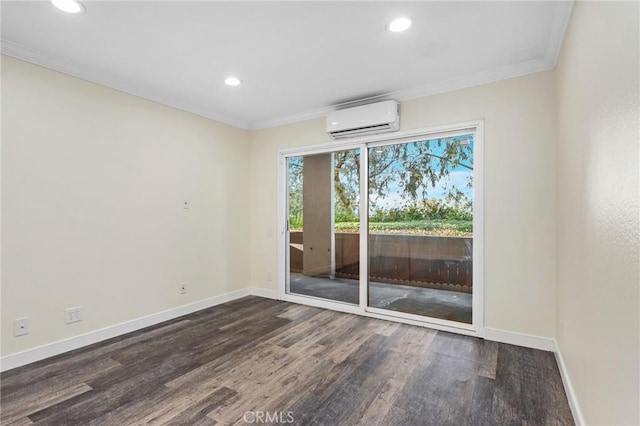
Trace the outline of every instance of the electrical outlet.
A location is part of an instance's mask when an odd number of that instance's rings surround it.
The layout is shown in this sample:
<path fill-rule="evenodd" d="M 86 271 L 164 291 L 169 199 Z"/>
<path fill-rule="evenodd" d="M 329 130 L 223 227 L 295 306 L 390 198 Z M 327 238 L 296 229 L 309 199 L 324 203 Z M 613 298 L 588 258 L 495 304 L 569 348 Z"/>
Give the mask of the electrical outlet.
<path fill-rule="evenodd" d="M 269 270 L 266 274 L 266 278 L 268 282 L 271 282 L 272 280 L 272 272 L 270 271 Z"/>
<path fill-rule="evenodd" d="M 24 318 L 15 319 L 14 322 L 14 336 L 19 336 L 28 334 L 29 332 L 28 318 L 24 316 Z"/>
<path fill-rule="evenodd" d="M 78 307 L 74 307 L 65 309 L 65 324 L 68 324 L 77 322 L 82 321 L 82 308 L 83 307 L 79 306 Z"/>
<path fill-rule="evenodd" d="M 180 286 L 180 294 L 186 294 L 187 292 L 187 287 L 186 283 L 181 283 Z"/>

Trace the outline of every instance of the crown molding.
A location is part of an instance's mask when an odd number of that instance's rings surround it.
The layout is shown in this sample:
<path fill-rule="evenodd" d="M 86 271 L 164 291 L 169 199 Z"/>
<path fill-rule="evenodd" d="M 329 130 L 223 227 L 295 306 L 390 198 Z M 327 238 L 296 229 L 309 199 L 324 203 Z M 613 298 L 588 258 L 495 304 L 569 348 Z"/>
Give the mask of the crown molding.
<path fill-rule="evenodd" d="M 100 71 L 72 63 L 62 58 L 39 51 L 5 39 L 0 39 L 0 53 L 67 74 L 142 98 L 246 130 L 252 131 L 284 125 L 322 117 L 332 111 L 360 105 L 365 103 L 392 99 L 404 101 L 462 89 L 548 70 L 556 67 L 562 44 L 575 1 L 556 1 L 556 7 L 560 9 L 556 15 L 549 32 L 549 42 L 543 58 L 459 77 L 444 81 L 386 93 L 375 96 L 278 117 L 253 121 L 243 120 L 201 107 L 171 96 L 164 96 L 152 89 L 129 84 L 120 78 Z"/>
<path fill-rule="evenodd" d="M 574 0 L 569 1 L 555 2 L 556 6 L 562 10 L 555 15 L 555 19 L 549 32 L 550 40 L 546 54 L 552 68 L 556 67 L 559 57 L 564 39 L 570 20 L 575 2 Z"/>
<path fill-rule="evenodd" d="M 490 70 L 440 82 L 397 91 L 390 92 L 372 97 L 334 105 L 329 107 L 320 108 L 279 118 L 262 120 L 251 122 L 248 129 L 252 131 L 284 125 L 325 116 L 329 112 L 370 102 L 382 101 L 392 99 L 399 101 L 404 101 L 462 89 L 522 76 L 552 69 L 556 65 L 545 58 L 545 59 L 531 61 Z"/>
<path fill-rule="evenodd" d="M 260 120 L 251 122 L 248 129 L 252 131 L 294 123 L 301 121 L 318 118 L 324 116 L 330 112 L 344 108 L 358 106 L 365 103 L 393 99 L 400 101 L 404 101 L 467 88 L 553 69 L 556 67 L 561 48 L 575 2 L 571 0 L 554 2 L 559 11 L 556 15 L 549 32 L 549 42 L 543 58 L 490 70 L 445 81 L 382 94 L 376 96 L 307 111 L 273 119 Z"/>
<path fill-rule="evenodd" d="M 249 122 L 241 120 L 209 110 L 173 97 L 160 94 L 155 89 L 130 84 L 111 74 L 73 63 L 63 58 L 34 49 L 3 38 L 0 41 L 0 53 L 12 57 L 85 80 L 94 83 L 151 101 L 171 107 L 213 120 L 246 130 L 249 130 Z"/>

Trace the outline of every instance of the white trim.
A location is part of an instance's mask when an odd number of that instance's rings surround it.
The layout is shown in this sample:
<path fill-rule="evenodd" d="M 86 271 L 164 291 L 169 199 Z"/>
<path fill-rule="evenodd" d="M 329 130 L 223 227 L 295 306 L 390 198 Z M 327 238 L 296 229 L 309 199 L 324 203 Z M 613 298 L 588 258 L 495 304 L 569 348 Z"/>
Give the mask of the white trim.
<path fill-rule="evenodd" d="M 0 361 L 0 371 L 5 371 L 48 358 L 128 333 L 135 331 L 192 313 L 201 310 L 250 295 L 265 297 L 274 296 L 271 290 L 252 288 L 246 288 L 170 309 L 87 333 L 40 346 L 2 357 Z"/>
<path fill-rule="evenodd" d="M 399 145 L 418 141 L 428 139 L 430 140 L 448 138 L 475 133 L 479 125 L 479 121 L 477 124 L 466 127 L 462 127 L 455 130 L 445 130 L 450 126 L 440 126 L 437 128 L 442 130 L 426 134 L 419 133 L 407 136 L 391 138 L 386 134 L 384 139 L 376 142 L 370 142 L 366 143 L 367 147 L 371 148 L 383 146 Z M 470 123 L 463 123 L 466 125 Z"/>
<path fill-rule="evenodd" d="M 331 310 L 346 313 L 359 315 L 362 313 L 357 305 L 351 304 L 346 302 L 334 301 L 329 300 L 312 296 L 302 295 L 293 293 L 289 293 L 283 296 L 281 300 L 288 302 Z"/>
<path fill-rule="evenodd" d="M 404 101 L 458 90 L 554 69 L 557 63 L 566 32 L 572 13 L 574 0 L 553 2 L 560 11 L 554 15 L 554 19 L 548 32 L 549 42 L 543 58 L 493 69 L 444 81 L 419 86 L 403 90 L 389 92 L 378 95 L 306 111 L 278 118 L 261 120 L 250 122 L 247 130 L 257 130 L 289 124 L 322 117 L 333 111 L 379 101 L 390 100 Z"/>
<path fill-rule="evenodd" d="M 388 134 L 364 136 L 342 141 L 279 150 L 278 155 L 279 159 L 277 197 L 278 223 L 283 223 L 282 231 L 278 236 L 277 260 L 278 264 L 278 296 L 282 300 L 378 318 L 480 337 L 484 337 L 484 267 L 483 263 L 484 221 L 484 179 L 484 118 L 472 121 L 401 131 Z M 288 234 L 286 230 L 287 212 L 286 161 L 288 157 L 306 155 L 321 154 L 350 149 L 360 149 L 360 223 L 361 231 L 368 228 L 368 196 L 368 184 L 367 168 L 361 164 L 368 164 L 368 147 L 410 142 L 413 138 L 421 140 L 463 134 L 470 133 L 474 135 L 474 217 L 473 278 L 474 288 L 473 295 L 472 324 L 458 323 L 399 312 L 382 310 L 368 306 L 368 233 L 360 231 L 360 262 L 359 305 L 344 304 L 339 302 L 288 293 Z"/>
<path fill-rule="evenodd" d="M 443 331 L 466 335 L 476 337 L 481 337 L 478 333 L 469 328 L 465 328 L 454 322 L 449 322 L 455 326 L 448 326 L 444 322 L 440 323 L 432 322 L 433 319 L 427 319 L 417 316 L 413 319 L 399 312 L 396 317 L 395 312 L 373 308 L 368 308 L 364 311 L 357 305 L 314 297 L 291 294 L 285 294 L 281 300 L 288 302 L 346 313 L 378 319 Z"/>
<path fill-rule="evenodd" d="M 391 316 L 368 311 L 361 312 L 358 306 L 339 303 L 332 303 L 322 299 L 309 298 L 286 294 L 284 298 L 280 298 L 275 290 L 253 287 L 228 293 L 108 327 L 88 333 L 2 357 L 0 361 L 0 371 L 6 371 L 96 343 L 204 309 L 244 297 L 250 295 L 266 298 L 287 301 L 347 313 L 362 315 L 373 318 L 398 322 L 437 330 L 448 331 L 471 336 L 480 337 L 474 331 Z M 570 407 L 577 426 L 586 425 L 559 346 L 555 340 L 543 337 L 490 328 L 484 328 L 484 338 L 488 340 L 554 352 Z"/>
<path fill-rule="evenodd" d="M 586 425 L 582 412 L 563 357 L 559 346 L 556 340 L 549 338 L 504 330 L 489 328 L 485 328 L 485 339 L 492 341 L 541 350 L 553 352 L 557 363 L 565 392 L 575 422 L 577 426 L 581 426 Z"/>
<path fill-rule="evenodd" d="M 484 330 L 484 338 L 487 340 L 536 349 L 554 352 L 556 348 L 555 341 L 550 338 L 539 336 L 516 332 L 486 327 Z"/>
<path fill-rule="evenodd" d="M 368 145 L 362 144 L 359 149 L 360 151 L 360 169 L 359 182 L 360 186 L 359 199 L 359 211 L 360 221 L 359 244 L 359 300 L 360 312 L 366 312 L 368 304 L 369 296 L 368 269 L 369 257 L 369 235 L 368 231 L 369 227 L 369 186 L 368 167 L 363 166 L 368 164 L 369 160 L 368 153 Z"/>
<path fill-rule="evenodd" d="M 555 68 L 556 61 L 552 58 L 546 58 L 507 66 L 440 82 L 420 86 L 408 89 L 391 92 L 363 99 L 311 110 L 278 118 L 254 121 L 249 124 L 248 130 L 253 131 L 324 117 L 330 112 L 349 107 L 353 107 L 368 103 L 390 100 L 405 101 L 463 89 L 549 70 Z"/>
<path fill-rule="evenodd" d="M 108 73 L 74 63 L 64 59 L 20 44 L 3 38 L 0 42 L 0 53 L 12 57 L 100 85 L 167 106 L 246 130 L 250 128 L 249 123 L 244 120 L 240 120 L 236 118 L 198 106 L 192 103 L 173 96 L 162 95 L 158 90 L 140 85 L 133 85 L 122 79 Z"/>
<path fill-rule="evenodd" d="M 289 157 L 310 155 L 323 154 L 335 151 L 342 151 L 356 149 L 360 148 L 362 144 L 357 142 L 355 144 L 351 139 L 346 142 L 342 140 L 333 142 L 326 142 L 319 144 L 310 145 L 293 148 L 283 149 L 279 151 L 280 155 L 285 158 Z M 371 136 L 367 137 L 371 139 Z"/>
<path fill-rule="evenodd" d="M 257 120 L 251 122 L 210 110 L 173 96 L 163 96 L 153 89 L 129 84 L 125 80 L 95 69 L 73 63 L 62 58 L 20 44 L 6 39 L 0 39 L 0 53 L 13 57 L 146 99 L 247 130 L 253 131 L 323 117 L 329 112 L 348 107 L 356 106 L 376 101 L 391 100 L 404 101 L 462 89 L 548 70 L 555 68 L 573 6 L 573 2 L 557 1 L 556 8 L 565 10 L 556 14 L 548 32 L 549 42 L 543 58 L 484 71 L 447 80 L 351 101 L 292 114 L 271 119 Z"/>
<path fill-rule="evenodd" d="M 569 24 L 575 2 L 574 0 L 569 1 L 559 1 L 555 2 L 556 7 L 561 8 L 565 8 L 564 15 L 559 13 L 559 14 L 554 15 L 554 21 L 548 33 L 550 40 L 557 42 L 555 43 L 549 43 L 547 47 L 546 57 L 548 58 L 548 62 L 550 69 L 554 69 L 556 67 L 562 46 L 564 41 L 564 37 Z"/>
<path fill-rule="evenodd" d="M 278 293 L 276 290 L 261 288 L 253 287 L 249 289 L 249 294 L 255 296 L 276 300 L 279 300 Z"/>
<path fill-rule="evenodd" d="M 276 256 L 277 261 L 276 270 L 277 290 L 278 298 L 282 300 L 287 292 L 289 287 L 289 274 L 286 272 L 290 270 L 289 263 L 289 256 L 286 254 L 289 247 L 289 233 L 287 228 L 289 212 L 288 205 L 289 203 L 288 194 L 285 188 L 285 183 L 288 179 L 287 162 L 286 156 L 282 153 L 278 153 L 277 186 L 277 208 L 276 229 L 278 230 L 276 238 L 277 245 Z"/>
<path fill-rule="evenodd" d="M 575 392 L 559 346 L 556 340 L 554 341 L 555 349 L 554 353 L 559 369 L 565 391 L 576 426 L 586 425 L 583 415 L 578 402 L 577 396 Z"/>
<path fill-rule="evenodd" d="M 441 326 L 446 328 L 446 330 L 457 332 L 460 330 L 472 331 L 475 336 L 481 337 L 472 324 L 436 318 L 437 317 L 425 317 L 421 315 L 408 313 L 409 312 L 398 311 L 371 306 L 367 306 L 366 311 L 373 314 L 385 316 L 387 318 L 397 318 L 409 320 L 426 324 L 430 326 Z"/>
<path fill-rule="evenodd" d="M 259 120 L 251 122 L 233 117 L 198 106 L 175 97 L 161 95 L 155 90 L 129 84 L 125 80 L 99 70 L 76 64 L 57 56 L 31 48 L 7 39 L 0 39 L 0 53 L 53 70 L 155 102 L 250 131 L 260 130 L 322 117 L 331 111 L 378 101 L 391 100 L 404 101 L 467 88 L 553 69 L 557 61 L 559 46 L 550 46 L 546 55 L 555 52 L 555 56 L 489 70 L 474 74 L 403 90 L 389 92 L 384 94 L 319 108 L 272 119 Z M 558 24 L 564 23 L 566 28 L 567 21 L 559 20 Z"/>
<path fill-rule="evenodd" d="M 330 262 L 330 278 L 335 280 L 336 272 L 336 266 L 335 255 L 336 251 L 335 228 L 335 182 L 333 178 L 335 171 L 335 151 L 330 152 L 330 172 L 329 179 L 331 187 L 330 188 L 330 205 L 331 203 L 330 212 L 330 228 L 331 226 L 330 234 L 331 238 L 330 245 L 330 253 L 331 257 Z"/>
<path fill-rule="evenodd" d="M 390 321 L 427 328 L 430 329 L 475 337 L 480 338 L 479 333 L 470 329 L 461 328 L 458 326 L 452 327 L 422 320 L 419 321 L 404 317 L 388 315 L 390 311 L 388 311 L 384 314 L 380 314 L 370 311 L 366 311 L 363 315 L 368 317 Z"/>
<path fill-rule="evenodd" d="M 484 120 L 479 120 L 474 132 L 473 167 L 473 239 L 472 258 L 473 262 L 472 277 L 473 286 L 472 297 L 472 322 L 476 330 L 482 338 L 484 335 L 484 281 L 484 227 L 485 223 L 484 216 L 484 196 L 485 192 L 484 183 Z"/>
<path fill-rule="evenodd" d="M 430 139 L 441 136 L 448 136 L 473 132 L 475 129 L 484 128 L 484 119 L 477 119 L 477 120 L 433 126 L 422 128 L 403 130 L 391 133 L 350 138 L 346 140 L 328 141 L 312 145 L 283 149 L 279 150 L 278 156 L 283 157 L 318 154 L 334 151 L 346 150 L 360 148 L 364 144 L 372 146 L 380 144 L 385 146 L 385 142 L 402 139 L 409 139 L 415 137 L 426 137 Z"/>

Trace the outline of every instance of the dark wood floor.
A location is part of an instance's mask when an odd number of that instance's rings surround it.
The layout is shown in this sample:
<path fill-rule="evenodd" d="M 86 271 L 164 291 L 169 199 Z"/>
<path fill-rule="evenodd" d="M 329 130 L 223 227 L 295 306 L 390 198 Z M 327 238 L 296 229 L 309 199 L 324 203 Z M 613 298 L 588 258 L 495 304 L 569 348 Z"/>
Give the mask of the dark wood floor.
<path fill-rule="evenodd" d="M 1 424 L 99 425 L 164 424 L 186 425 L 288 423 L 303 425 L 529 425 L 574 424 L 553 354 L 428 329 L 254 297 L 248 297 L 5 373 L 1 377 Z"/>

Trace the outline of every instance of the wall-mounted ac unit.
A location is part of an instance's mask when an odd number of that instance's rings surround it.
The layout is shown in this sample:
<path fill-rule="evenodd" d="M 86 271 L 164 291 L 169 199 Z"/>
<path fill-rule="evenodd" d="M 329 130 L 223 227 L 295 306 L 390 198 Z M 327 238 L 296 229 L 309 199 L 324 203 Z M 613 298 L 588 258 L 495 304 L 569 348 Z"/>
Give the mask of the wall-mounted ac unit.
<path fill-rule="evenodd" d="M 399 130 L 399 118 L 398 105 L 397 101 L 390 100 L 332 112 L 327 115 L 326 120 L 327 133 L 335 139 L 397 131 Z"/>

